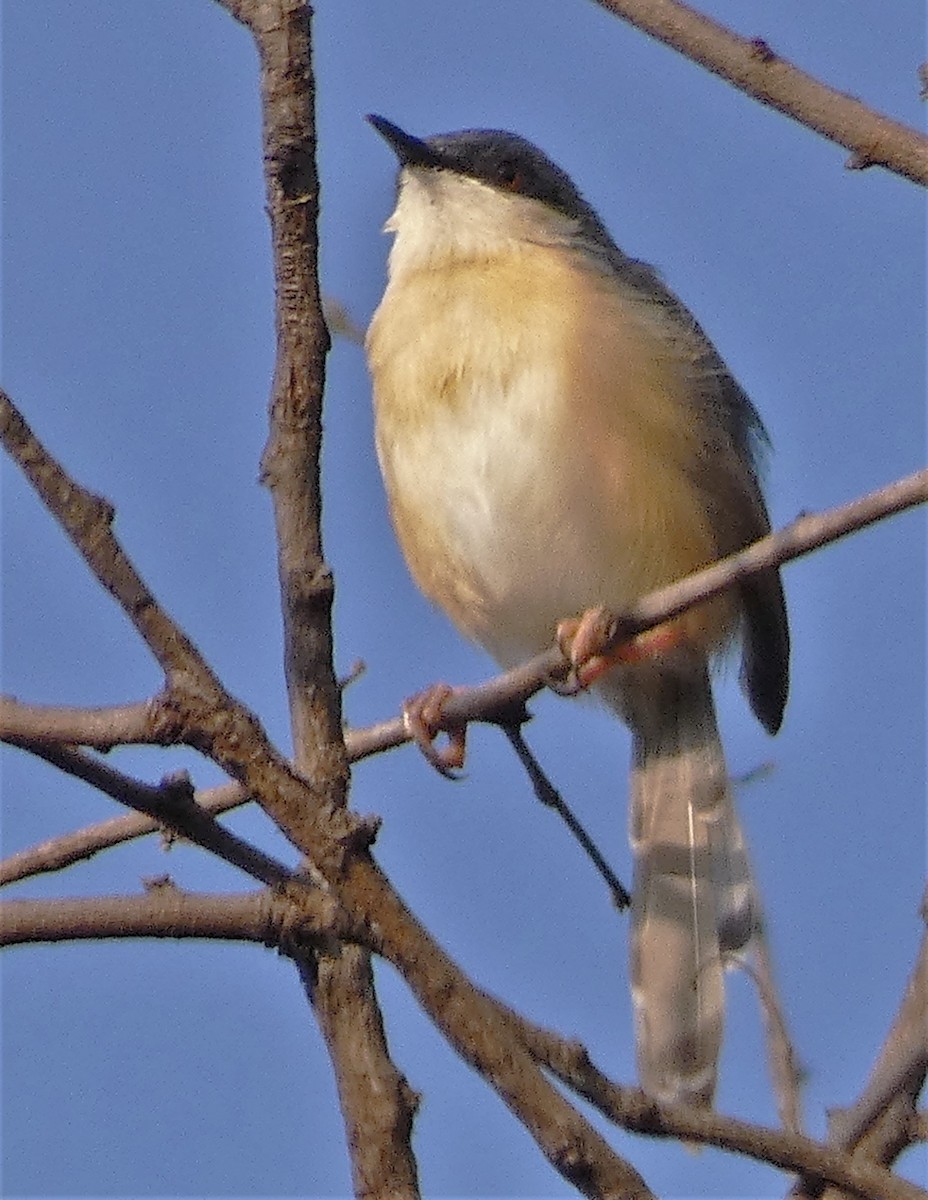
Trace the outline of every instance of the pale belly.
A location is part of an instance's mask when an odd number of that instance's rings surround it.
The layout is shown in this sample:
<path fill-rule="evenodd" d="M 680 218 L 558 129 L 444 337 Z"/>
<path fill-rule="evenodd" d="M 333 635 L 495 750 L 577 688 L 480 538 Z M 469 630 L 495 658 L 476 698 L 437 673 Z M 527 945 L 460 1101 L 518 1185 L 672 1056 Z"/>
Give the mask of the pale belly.
<path fill-rule="evenodd" d="M 411 565 L 423 588 L 501 663 L 509 664 L 540 650 L 551 641 L 558 619 L 598 603 L 621 605 L 631 598 L 621 576 L 630 547 L 623 548 L 617 513 L 603 510 L 603 495 L 584 483 L 590 469 L 580 446 L 564 441 L 541 415 L 547 407 L 536 379 L 527 379 L 509 391 L 502 403 L 497 396 L 454 411 L 436 412 L 433 419 L 398 448 L 382 437 L 378 440 L 385 475 L 398 517 L 398 532 Z"/>
<path fill-rule="evenodd" d="M 548 280 L 529 287 L 524 275 L 507 286 L 505 304 L 494 304 L 481 281 L 462 279 L 414 307 L 409 287 L 400 300 L 387 295 L 371 329 L 370 346 L 377 416 L 377 446 L 398 538 L 418 586 L 503 665 L 510 665 L 549 646 L 559 620 L 599 604 L 621 610 L 648 591 L 716 558 L 708 515 L 686 465 L 699 446 L 680 395 L 679 366 L 604 294 L 582 295 L 586 280 Z M 733 617 L 721 608 L 692 621 L 694 637 L 710 648 L 724 640 Z M 409 337 L 398 335 L 408 314 Z"/>

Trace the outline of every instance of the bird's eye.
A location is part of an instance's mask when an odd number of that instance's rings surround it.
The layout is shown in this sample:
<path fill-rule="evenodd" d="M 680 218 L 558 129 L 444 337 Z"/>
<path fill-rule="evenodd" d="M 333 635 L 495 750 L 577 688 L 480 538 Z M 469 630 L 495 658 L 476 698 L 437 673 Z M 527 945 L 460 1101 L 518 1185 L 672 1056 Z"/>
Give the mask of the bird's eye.
<path fill-rule="evenodd" d="M 522 191 L 526 180 L 524 174 L 517 164 L 511 161 L 504 161 L 497 166 L 496 176 L 499 186 L 509 191 L 516 192 Z"/>

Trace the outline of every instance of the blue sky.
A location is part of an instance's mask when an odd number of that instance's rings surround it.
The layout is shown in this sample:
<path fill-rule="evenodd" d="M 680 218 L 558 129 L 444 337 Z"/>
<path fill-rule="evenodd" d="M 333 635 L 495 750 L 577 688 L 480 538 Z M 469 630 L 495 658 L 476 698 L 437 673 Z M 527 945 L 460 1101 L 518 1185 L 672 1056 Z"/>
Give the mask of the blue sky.
<path fill-rule="evenodd" d="M 3 383 L 45 442 L 79 480 L 116 503 L 118 535 L 157 594 L 282 746 L 288 738 L 269 497 L 256 483 L 273 353 L 268 231 L 263 206 L 255 59 L 248 35 L 208 0 L 119 5 L 103 0 L 7 0 L 3 7 Z M 748 99 L 589 4 L 520 0 L 316 5 L 323 287 L 366 324 L 383 284 L 394 163 L 361 116 L 374 110 L 420 134 L 471 126 L 511 127 L 533 139 L 571 173 L 625 250 L 654 262 L 703 324 L 763 414 L 774 443 L 768 486 L 774 522 L 844 501 L 923 465 L 925 446 L 925 254 L 922 194 L 882 171 L 846 172 L 844 152 Z M 3 959 L 3 1194 L 341 1196 L 351 1189 L 332 1083 L 320 1040 L 289 964 L 254 947 L 131 942 L 12 950 Z M 782 734 L 770 742 L 751 718 L 730 671 L 717 688 L 727 755 L 735 775 L 771 761 L 773 772 L 740 794 L 791 1024 L 807 1074 L 810 1129 L 859 1091 L 914 961 L 925 858 L 925 524 L 921 513 L 902 516 L 786 569 L 794 648 L 793 692 Z M 633 1077 L 623 922 L 562 828 L 536 804 L 499 734 L 475 730 L 466 780 L 444 783 L 408 748 L 358 766 L 352 803 L 385 818 L 377 855 L 407 900 L 474 979 L 536 1019 L 582 1041 L 617 1080 Z M 337 668 L 364 658 L 369 671 L 346 695 L 346 717 L 358 726 L 396 713 L 403 698 L 431 681 L 478 682 L 494 668 L 415 592 L 391 535 L 372 447 L 369 383 L 359 348 L 341 340 L 330 355 L 325 425 L 326 551 L 337 578 Z M 103 704 L 146 697 L 160 686 L 156 666 L 13 469 L 3 462 L 3 690 L 34 701 Z M 415 1136 L 427 1195 L 571 1195 L 493 1094 L 447 1050 L 389 967 L 379 966 L 380 987 L 395 1059 L 424 1098 Z M 922 6 L 903 2 L 879 16 L 864 2 L 717 3 L 706 9 L 827 81 L 914 126 L 920 119 L 916 68 L 923 51 Z M 543 697 L 528 733 L 537 753 L 626 879 L 626 734 L 592 706 Z M 3 757 L 3 853 L 114 814 L 105 799 L 11 751 Z M 187 847 L 164 854 L 151 838 L 17 890 L 23 896 L 138 892 L 141 877 L 169 872 L 180 886 L 211 891 L 246 886 L 234 872 Z M 780 1175 L 709 1150 L 695 1158 L 673 1147 L 611 1133 L 661 1196 L 774 1196 L 786 1191 Z M 746 979 L 735 977 L 718 1104 L 724 1111 L 772 1122 L 756 1002 Z M 114 763 L 149 780 L 184 765 L 204 787 L 219 775 L 191 754 L 122 750 Z M 229 819 L 245 835 L 285 854 L 267 821 L 252 811 Z M 924 1176 L 925 1154 L 907 1159 L 906 1173 Z"/>

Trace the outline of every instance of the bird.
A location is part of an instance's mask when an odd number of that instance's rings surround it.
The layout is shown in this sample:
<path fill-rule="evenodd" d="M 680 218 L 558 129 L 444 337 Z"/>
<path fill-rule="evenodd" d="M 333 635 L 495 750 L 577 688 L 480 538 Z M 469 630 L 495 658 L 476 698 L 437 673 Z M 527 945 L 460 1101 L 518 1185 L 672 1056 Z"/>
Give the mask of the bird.
<path fill-rule="evenodd" d="M 372 384 L 376 448 L 395 533 L 414 581 L 461 631 L 507 669 L 549 647 L 556 632 L 579 666 L 591 653 L 591 631 L 603 609 L 621 612 L 645 594 L 741 549 L 771 530 L 760 477 L 769 440 L 760 416 L 702 328 L 653 267 L 624 253 L 569 176 L 532 143 L 512 131 L 475 129 L 418 138 L 381 116 L 367 118 L 398 158 L 396 204 L 383 229 L 392 236 L 385 289 L 367 331 L 366 348 Z M 705 1106 L 713 1104 L 723 1031 L 725 966 L 760 932 L 760 905 L 718 732 L 710 673 L 713 665 L 740 644 L 742 683 L 755 716 L 771 735 L 781 726 L 789 685 L 789 630 L 780 573 L 770 568 L 683 614 L 597 664 L 592 691 L 632 732 L 628 831 L 634 861 L 628 961 L 640 1086 L 657 1101 Z"/>

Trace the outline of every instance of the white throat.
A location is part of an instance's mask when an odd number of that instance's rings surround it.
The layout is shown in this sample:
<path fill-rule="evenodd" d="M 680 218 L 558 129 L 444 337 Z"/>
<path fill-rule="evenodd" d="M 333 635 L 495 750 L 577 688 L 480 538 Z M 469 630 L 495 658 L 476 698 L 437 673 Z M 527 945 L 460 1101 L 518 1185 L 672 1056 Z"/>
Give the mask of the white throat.
<path fill-rule="evenodd" d="M 576 238 L 579 223 L 533 198 L 501 191 L 475 179 L 444 170 L 405 168 L 401 174 L 397 205 L 383 229 L 396 235 L 389 257 L 390 281 L 410 272 L 437 268 L 470 259 L 485 259 L 517 249 L 520 244 L 541 245 L 562 245 Z"/>

